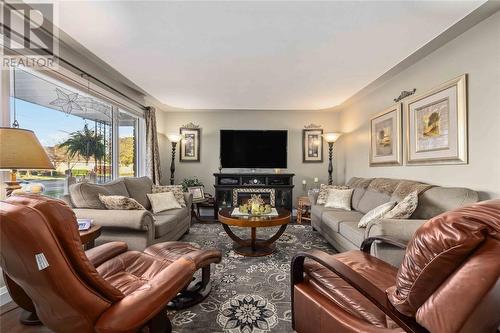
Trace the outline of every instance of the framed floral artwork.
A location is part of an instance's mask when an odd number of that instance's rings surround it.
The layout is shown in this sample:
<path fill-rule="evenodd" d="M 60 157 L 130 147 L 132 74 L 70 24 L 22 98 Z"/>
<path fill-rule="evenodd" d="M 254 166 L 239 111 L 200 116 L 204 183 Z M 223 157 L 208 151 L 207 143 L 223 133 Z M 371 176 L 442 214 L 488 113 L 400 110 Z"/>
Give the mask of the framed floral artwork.
<path fill-rule="evenodd" d="M 424 164 L 468 164 L 467 139 L 467 107 L 466 84 L 466 75 L 462 75 L 439 86 L 426 93 L 408 100 L 405 105 L 407 124 L 407 164 L 413 165 Z"/>
<path fill-rule="evenodd" d="M 180 144 L 180 153 L 179 158 L 180 162 L 200 162 L 200 154 L 201 138 L 200 136 L 201 132 L 201 128 L 194 128 L 191 126 L 189 127 L 184 127 L 180 128 L 180 133 L 182 137 Z"/>
<path fill-rule="evenodd" d="M 323 139 L 322 137 L 323 133 L 323 129 L 303 129 L 303 138 L 302 142 L 303 156 L 303 163 L 319 163 L 323 162 Z"/>
<path fill-rule="evenodd" d="M 370 122 L 370 166 L 377 166 L 398 165 L 402 165 L 402 132 L 401 128 L 402 124 L 401 115 L 401 104 L 399 103 L 394 105 L 373 117 Z"/>

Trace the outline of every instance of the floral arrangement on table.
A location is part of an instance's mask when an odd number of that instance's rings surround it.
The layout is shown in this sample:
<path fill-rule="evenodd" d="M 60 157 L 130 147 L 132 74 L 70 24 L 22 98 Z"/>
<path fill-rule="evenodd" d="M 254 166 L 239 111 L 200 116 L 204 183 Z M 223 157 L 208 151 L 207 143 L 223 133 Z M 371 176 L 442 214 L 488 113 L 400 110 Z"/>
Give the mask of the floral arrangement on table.
<path fill-rule="evenodd" d="M 247 214 L 258 215 L 269 214 L 272 212 L 272 208 L 270 204 L 265 204 L 264 200 L 262 199 L 260 195 L 253 194 L 246 204 L 239 205 L 239 209 L 240 213 Z"/>

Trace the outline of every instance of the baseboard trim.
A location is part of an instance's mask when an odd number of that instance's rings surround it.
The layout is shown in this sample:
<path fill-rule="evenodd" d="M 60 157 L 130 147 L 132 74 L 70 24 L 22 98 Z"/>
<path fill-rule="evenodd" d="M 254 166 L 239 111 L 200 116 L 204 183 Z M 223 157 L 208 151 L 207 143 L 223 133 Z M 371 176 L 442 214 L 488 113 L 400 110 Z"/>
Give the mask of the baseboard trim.
<path fill-rule="evenodd" d="M 0 287 L 0 306 L 2 306 L 12 301 L 12 299 L 8 291 L 6 286 L 2 286 L 4 287 Z"/>

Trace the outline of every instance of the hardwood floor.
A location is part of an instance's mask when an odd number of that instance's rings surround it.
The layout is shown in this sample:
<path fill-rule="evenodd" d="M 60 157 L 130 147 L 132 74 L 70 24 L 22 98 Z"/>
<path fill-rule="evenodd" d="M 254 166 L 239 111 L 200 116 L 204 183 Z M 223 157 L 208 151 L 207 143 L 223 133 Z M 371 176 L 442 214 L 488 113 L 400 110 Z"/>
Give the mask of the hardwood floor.
<path fill-rule="evenodd" d="M 19 322 L 19 318 L 22 311 L 15 303 L 11 302 L 0 307 L 0 331 L 8 333 L 52 333 L 54 332 L 44 326 L 28 326 L 24 325 Z"/>

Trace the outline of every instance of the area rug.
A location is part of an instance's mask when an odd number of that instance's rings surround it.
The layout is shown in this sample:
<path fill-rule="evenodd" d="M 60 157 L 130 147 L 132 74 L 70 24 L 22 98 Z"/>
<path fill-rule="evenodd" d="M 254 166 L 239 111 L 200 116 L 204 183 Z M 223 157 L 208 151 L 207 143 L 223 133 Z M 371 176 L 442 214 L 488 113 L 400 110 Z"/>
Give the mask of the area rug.
<path fill-rule="evenodd" d="M 212 266 L 212 290 L 209 296 L 201 303 L 193 307 L 178 311 L 169 311 L 169 317 L 173 326 L 173 331 L 178 333 L 191 332 L 259 333 L 270 332 L 293 332 L 291 325 L 290 281 L 290 260 L 296 252 L 314 249 L 320 249 L 329 253 L 335 253 L 334 249 L 316 232 L 308 225 L 289 224 L 284 233 L 276 243 L 277 249 L 275 253 L 269 256 L 252 258 L 239 255 L 232 250 L 232 241 L 227 235 L 220 224 L 205 224 L 195 223 L 191 228 L 190 233 L 184 236 L 181 240 L 198 244 L 201 248 L 214 247 L 220 249 L 223 254 L 222 263 Z M 277 228 L 259 228 L 256 235 L 260 238 L 273 235 Z M 248 238 L 251 229 L 241 228 L 232 228 L 236 234 Z"/>

